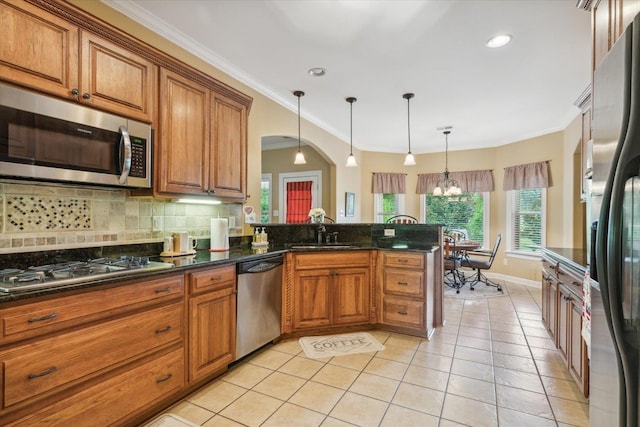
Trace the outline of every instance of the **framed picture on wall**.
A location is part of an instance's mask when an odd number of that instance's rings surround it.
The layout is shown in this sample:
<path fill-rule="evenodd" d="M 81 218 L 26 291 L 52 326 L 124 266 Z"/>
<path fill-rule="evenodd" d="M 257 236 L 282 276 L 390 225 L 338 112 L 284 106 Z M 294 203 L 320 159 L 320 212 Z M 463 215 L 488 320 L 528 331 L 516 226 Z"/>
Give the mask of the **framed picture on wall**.
<path fill-rule="evenodd" d="M 345 216 L 348 217 L 352 217 L 354 216 L 355 208 L 355 193 L 347 192 L 345 194 Z"/>

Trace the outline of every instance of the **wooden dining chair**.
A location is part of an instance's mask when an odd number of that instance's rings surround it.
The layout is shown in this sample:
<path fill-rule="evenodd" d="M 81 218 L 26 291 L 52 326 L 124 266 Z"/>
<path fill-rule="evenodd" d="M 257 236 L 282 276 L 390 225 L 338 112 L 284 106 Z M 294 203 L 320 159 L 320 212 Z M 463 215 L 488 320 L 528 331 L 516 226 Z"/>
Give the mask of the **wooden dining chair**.
<path fill-rule="evenodd" d="M 417 224 L 418 220 L 414 217 L 409 215 L 396 215 L 386 220 L 386 223 L 391 224 Z"/>

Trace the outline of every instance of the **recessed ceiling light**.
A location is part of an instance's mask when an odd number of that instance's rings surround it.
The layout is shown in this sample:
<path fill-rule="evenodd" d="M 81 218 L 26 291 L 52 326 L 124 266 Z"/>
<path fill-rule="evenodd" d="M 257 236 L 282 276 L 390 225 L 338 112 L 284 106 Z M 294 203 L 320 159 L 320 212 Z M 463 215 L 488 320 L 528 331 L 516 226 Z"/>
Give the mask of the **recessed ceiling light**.
<path fill-rule="evenodd" d="M 321 67 L 315 67 L 308 70 L 309 75 L 313 76 L 318 77 L 324 76 L 326 73 L 326 69 L 325 69 Z"/>
<path fill-rule="evenodd" d="M 507 44 L 511 41 L 511 36 L 506 34 L 502 34 L 494 37 L 487 41 L 486 46 L 492 48 L 496 48 L 501 47 Z"/>

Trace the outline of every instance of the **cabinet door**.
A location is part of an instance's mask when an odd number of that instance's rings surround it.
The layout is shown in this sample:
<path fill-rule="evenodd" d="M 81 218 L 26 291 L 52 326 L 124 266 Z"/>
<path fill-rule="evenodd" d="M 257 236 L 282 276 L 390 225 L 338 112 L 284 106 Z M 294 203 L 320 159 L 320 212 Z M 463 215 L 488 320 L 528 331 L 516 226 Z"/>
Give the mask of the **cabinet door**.
<path fill-rule="evenodd" d="M 326 269 L 319 270 L 299 271 L 294 274 L 294 302 L 293 325 L 294 329 L 319 327 L 322 326 L 327 326 L 331 324 L 331 281 L 332 283 L 331 271 Z"/>
<path fill-rule="evenodd" d="M 559 286 L 558 282 L 551 277 L 549 287 L 549 301 L 548 322 L 548 326 L 547 330 L 549 334 L 551 339 L 557 344 L 557 334 L 558 312 Z"/>
<path fill-rule="evenodd" d="M 156 140 L 156 187 L 160 192 L 178 194 L 196 194 L 201 195 L 207 191 L 209 147 L 209 123 L 208 106 L 209 92 L 207 88 L 167 70 L 161 69 L 160 86 L 161 111 L 160 122 L 160 134 Z"/>
<path fill-rule="evenodd" d="M 342 324 L 365 323 L 369 321 L 370 298 L 369 291 L 369 270 L 365 268 L 357 268 L 353 269 L 342 269 L 336 270 L 332 273 L 333 285 L 333 324 Z"/>
<path fill-rule="evenodd" d="M 152 122 L 157 69 L 155 65 L 148 60 L 97 36 L 86 32 L 81 32 L 81 76 L 79 100 L 96 107 L 148 122 Z"/>
<path fill-rule="evenodd" d="M 212 94 L 211 119 L 212 124 L 210 170 L 210 179 L 209 188 L 213 189 L 215 196 L 244 200 L 246 192 L 246 159 L 247 141 L 246 137 L 247 121 L 247 107 L 219 94 Z"/>
<path fill-rule="evenodd" d="M 542 300 L 542 304 L 541 315 L 543 324 L 546 330 L 550 329 L 549 328 L 549 312 L 550 284 L 550 280 L 543 270 L 542 277 L 541 286 Z"/>
<path fill-rule="evenodd" d="M 593 24 L 592 22 L 593 34 L 593 69 L 596 69 L 602 61 L 604 57 L 611 47 L 610 30 L 611 24 L 610 0 L 600 0 L 593 10 L 592 14 Z"/>
<path fill-rule="evenodd" d="M 581 334 L 582 328 L 582 310 L 581 301 L 572 300 L 570 310 L 570 344 L 569 367 L 570 371 L 579 387 L 586 396 L 588 395 L 588 364 L 587 349 Z"/>
<path fill-rule="evenodd" d="M 571 295 L 565 293 L 560 290 L 560 296 L 557 331 L 557 338 L 556 342 L 562 356 L 566 361 L 569 355 L 570 335 L 571 331 L 569 326 L 571 305 Z"/>
<path fill-rule="evenodd" d="M 189 305 L 189 339 L 188 362 L 189 382 L 194 382 L 225 367 L 234 360 L 235 356 L 236 303 L 235 286 L 190 298 Z"/>
<path fill-rule="evenodd" d="M 78 28 L 68 22 L 23 1 L 12 0 L 0 3 L 0 26 L 1 30 L 0 57 L 0 79 L 6 80 L 67 98 L 71 96 L 71 90 L 78 87 Z"/>

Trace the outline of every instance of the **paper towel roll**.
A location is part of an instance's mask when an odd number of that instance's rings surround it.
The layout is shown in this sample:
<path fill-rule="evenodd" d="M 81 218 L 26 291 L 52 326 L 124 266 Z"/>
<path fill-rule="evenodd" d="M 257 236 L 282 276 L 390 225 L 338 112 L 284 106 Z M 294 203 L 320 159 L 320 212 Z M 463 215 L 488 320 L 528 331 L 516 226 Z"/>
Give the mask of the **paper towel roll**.
<path fill-rule="evenodd" d="M 210 251 L 225 251 L 229 250 L 228 225 L 228 218 L 211 218 L 211 228 L 210 247 Z"/>

